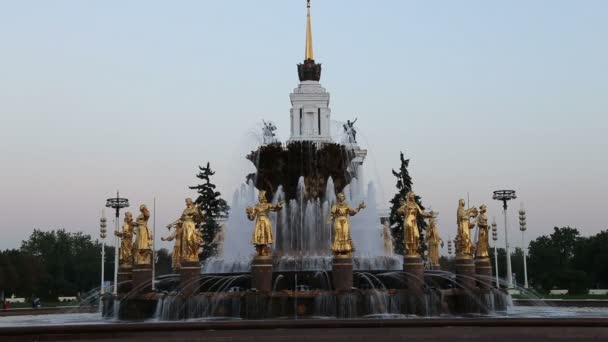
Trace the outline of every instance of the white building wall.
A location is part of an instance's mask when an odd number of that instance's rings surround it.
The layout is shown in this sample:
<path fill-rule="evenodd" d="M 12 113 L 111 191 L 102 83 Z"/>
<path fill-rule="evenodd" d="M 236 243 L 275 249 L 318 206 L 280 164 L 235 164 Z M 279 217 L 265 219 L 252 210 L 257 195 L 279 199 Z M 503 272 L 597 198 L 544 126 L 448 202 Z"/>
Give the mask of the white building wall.
<path fill-rule="evenodd" d="M 329 102 L 330 94 L 316 81 L 302 81 L 299 85 L 290 95 L 292 105 L 291 114 L 291 136 L 289 141 L 304 141 L 331 142 L 330 127 L 331 111 L 329 107 Z M 319 129 L 319 122 L 320 124 L 320 132 Z"/>

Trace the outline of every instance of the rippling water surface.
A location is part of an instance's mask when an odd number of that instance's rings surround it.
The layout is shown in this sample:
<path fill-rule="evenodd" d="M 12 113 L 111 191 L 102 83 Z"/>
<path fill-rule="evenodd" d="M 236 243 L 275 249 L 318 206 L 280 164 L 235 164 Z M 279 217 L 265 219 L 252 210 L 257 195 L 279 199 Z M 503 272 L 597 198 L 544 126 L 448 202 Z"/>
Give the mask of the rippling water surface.
<path fill-rule="evenodd" d="M 502 319 L 519 318 L 608 318 L 608 307 L 557 307 L 542 305 L 538 306 L 516 306 L 512 307 L 505 313 L 485 317 Z M 35 315 L 4 317 L 0 317 L 0 327 L 28 326 L 71 325 L 96 324 L 111 324 L 118 321 L 101 319 L 101 313 L 74 313 L 72 314 L 40 315 Z M 388 315 L 382 316 L 367 317 L 371 319 L 392 319 L 415 318 L 425 318 L 421 317 L 396 315 Z M 451 316 L 443 316 L 439 317 L 431 317 L 431 319 L 444 318 L 456 318 Z M 153 320 L 148 323 L 154 323 Z"/>

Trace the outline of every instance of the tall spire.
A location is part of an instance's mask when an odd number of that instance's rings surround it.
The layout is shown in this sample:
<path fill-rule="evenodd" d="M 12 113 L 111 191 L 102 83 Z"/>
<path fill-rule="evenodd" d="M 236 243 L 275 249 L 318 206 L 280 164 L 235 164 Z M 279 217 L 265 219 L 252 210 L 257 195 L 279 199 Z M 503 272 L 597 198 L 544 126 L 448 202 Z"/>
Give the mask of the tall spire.
<path fill-rule="evenodd" d="M 310 8 L 310 0 L 307 0 L 307 14 L 306 35 L 306 41 L 305 56 L 305 60 L 314 60 L 313 52 L 312 37 L 311 23 Z"/>
<path fill-rule="evenodd" d="M 321 76 L 321 64 L 315 63 L 313 54 L 312 37 L 311 23 L 310 10 L 310 0 L 307 0 L 307 18 L 306 37 L 306 41 L 305 56 L 304 63 L 298 65 L 298 74 L 300 81 L 319 81 Z"/>

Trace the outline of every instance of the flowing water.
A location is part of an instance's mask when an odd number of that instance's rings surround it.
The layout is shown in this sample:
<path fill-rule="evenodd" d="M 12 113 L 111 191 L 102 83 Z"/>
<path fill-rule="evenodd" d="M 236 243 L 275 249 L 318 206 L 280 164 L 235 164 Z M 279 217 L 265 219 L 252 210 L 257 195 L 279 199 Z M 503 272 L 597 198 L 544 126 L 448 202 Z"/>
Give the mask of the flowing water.
<path fill-rule="evenodd" d="M 331 252 L 332 226 L 326 222 L 328 218 L 330 209 L 336 202 L 336 195 L 332 178 L 328 179 L 325 198 L 305 199 L 304 194 L 306 190 L 303 177 L 299 179 L 297 198 L 289 200 L 280 212 L 270 214 L 275 240 L 274 252 L 275 258 L 274 271 L 331 271 Z M 344 190 L 347 202 L 354 208 L 363 200 L 367 206 L 358 215 L 351 217 L 351 236 L 355 243 L 354 270 L 402 270 L 402 257 L 395 255 L 388 255 L 384 249 L 381 225 L 378 218 L 375 187 L 372 182 L 366 186 L 354 177 L 351 182 Z M 253 223 L 246 218 L 245 209 L 256 204 L 258 192 L 251 181 L 247 184 L 243 184 L 234 194 L 231 206 L 231 214 L 227 222 L 224 237 L 223 255 L 212 258 L 204 265 L 202 273 L 241 273 L 250 271 L 250 262 L 254 251 L 251 245 L 251 238 Z M 272 199 L 274 204 L 285 200 L 285 194 L 280 186 Z"/>

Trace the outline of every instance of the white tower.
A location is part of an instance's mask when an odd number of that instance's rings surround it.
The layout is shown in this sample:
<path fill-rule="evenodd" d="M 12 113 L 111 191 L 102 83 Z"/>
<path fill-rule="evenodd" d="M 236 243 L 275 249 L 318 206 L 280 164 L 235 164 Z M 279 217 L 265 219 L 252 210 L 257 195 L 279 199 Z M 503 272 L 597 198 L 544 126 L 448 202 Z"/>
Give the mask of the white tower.
<path fill-rule="evenodd" d="M 330 117 L 331 111 L 329 107 L 329 93 L 323 88 L 319 82 L 321 74 L 321 65 L 314 62 L 313 53 L 310 8 L 310 0 L 307 7 L 306 44 L 304 64 L 298 64 L 298 71 L 300 83 L 290 96 L 292 106 L 291 111 L 291 134 L 288 143 L 294 141 L 302 141 L 331 142 L 330 129 Z"/>

